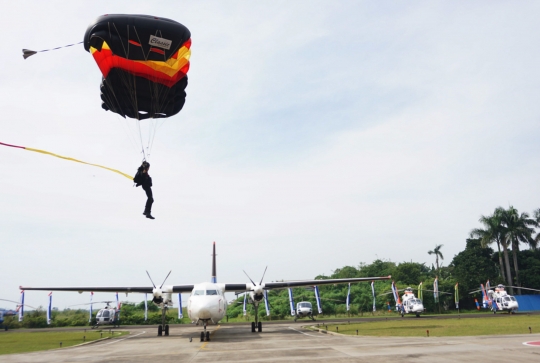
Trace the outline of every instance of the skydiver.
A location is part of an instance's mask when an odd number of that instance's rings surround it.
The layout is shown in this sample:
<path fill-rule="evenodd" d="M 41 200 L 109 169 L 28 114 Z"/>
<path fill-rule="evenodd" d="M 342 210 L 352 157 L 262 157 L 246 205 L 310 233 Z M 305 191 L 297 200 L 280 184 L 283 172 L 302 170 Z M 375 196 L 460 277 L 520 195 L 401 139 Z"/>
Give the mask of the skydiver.
<path fill-rule="evenodd" d="M 141 185 L 147 196 L 147 199 L 143 215 L 150 219 L 155 219 L 151 214 L 151 210 L 153 202 L 154 202 L 153 195 L 151 187 L 152 187 L 152 179 L 148 173 L 150 166 L 148 162 L 144 161 L 138 169 L 137 175 L 134 179 L 137 186 Z"/>

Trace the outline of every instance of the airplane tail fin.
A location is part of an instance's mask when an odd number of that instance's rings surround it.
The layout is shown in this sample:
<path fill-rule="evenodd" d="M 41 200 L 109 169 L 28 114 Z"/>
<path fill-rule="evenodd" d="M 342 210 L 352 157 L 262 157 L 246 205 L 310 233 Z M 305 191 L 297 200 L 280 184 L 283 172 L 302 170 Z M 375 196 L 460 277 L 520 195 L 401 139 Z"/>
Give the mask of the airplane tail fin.
<path fill-rule="evenodd" d="M 212 271 L 211 282 L 213 283 L 217 283 L 216 270 L 216 263 L 215 242 L 213 242 L 213 246 L 212 263 Z"/>

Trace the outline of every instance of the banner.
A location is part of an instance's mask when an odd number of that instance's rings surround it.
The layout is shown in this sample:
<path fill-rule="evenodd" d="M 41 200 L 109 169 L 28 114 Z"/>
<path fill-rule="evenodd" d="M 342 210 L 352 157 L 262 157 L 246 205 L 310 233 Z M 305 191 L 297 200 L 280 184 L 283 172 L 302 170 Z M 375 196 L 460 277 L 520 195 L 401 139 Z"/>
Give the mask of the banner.
<path fill-rule="evenodd" d="M 346 301 L 346 310 L 349 311 L 350 311 L 350 286 L 351 286 L 349 282 L 348 287 L 348 291 Z"/>
<path fill-rule="evenodd" d="M 290 304 L 291 314 L 293 316 L 297 315 L 296 314 L 294 303 L 293 295 L 292 290 L 290 287 L 288 290 Z"/>
<path fill-rule="evenodd" d="M 148 318 L 148 314 L 147 297 L 147 293 L 145 293 L 144 306 L 145 306 L 144 319 L 146 322 Z"/>
<path fill-rule="evenodd" d="M 244 294 L 243 309 L 243 314 L 245 317 L 247 313 L 246 310 L 246 305 L 247 293 Z"/>
<path fill-rule="evenodd" d="M 458 283 L 456 283 L 455 288 L 455 299 L 456 309 L 459 309 L 459 294 Z"/>
<path fill-rule="evenodd" d="M 92 304 L 93 298 L 93 294 L 95 293 L 91 292 L 90 295 L 90 302 L 89 319 L 89 323 L 93 322 L 92 321 L 93 313 L 93 302 Z"/>
<path fill-rule="evenodd" d="M 372 280 L 371 284 L 371 288 L 373 297 L 373 312 L 377 311 L 376 310 L 376 298 L 374 286 L 374 282 Z"/>
<path fill-rule="evenodd" d="M 315 286 L 314 289 L 317 305 L 319 314 L 322 314 L 322 307 L 320 299 L 320 295 L 319 291 L 318 286 Z"/>
<path fill-rule="evenodd" d="M 21 322 L 23 321 L 24 313 L 24 290 L 21 290 L 20 302 L 19 309 L 19 317 L 18 321 Z"/>
<path fill-rule="evenodd" d="M 396 304 L 399 307 L 401 304 L 400 297 L 399 299 L 399 294 L 395 285 L 395 283 L 393 280 L 392 283 L 391 287 Z"/>
<path fill-rule="evenodd" d="M 51 316 L 52 316 L 51 312 L 52 308 L 52 292 L 48 293 L 49 301 L 47 312 L 47 324 L 50 325 L 51 321 Z"/>
<path fill-rule="evenodd" d="M 418 287 L 418 298 L 423 301 L 423 282 L 420 282 L 420 283 Z"/>
<path fill-rule="evenodd" d="M 266 290 L 264 290 L 264 296 L 266 312 L 267 316 L 270 316 L 270 310 L 268 298 L 268 291 Z"/>
<path fill-rule="evenodd" d="M 178 319 L 182 319 L 183 318 L 182 303 L 181 293 L 178 293 Z"/>
<path fill-rule="evenodd" d="M 118 292 L 116 292 L 116 299 L 117 309 L 120 310 L 120 304 L 118 294 Z"/>
<path fill-rule="evenodd" d="M 439 298 L 438 279 L 438 277 L 436 277 L 433 284 L 433 291 L 434 299 L 435 303 L 437 303 Z"/>

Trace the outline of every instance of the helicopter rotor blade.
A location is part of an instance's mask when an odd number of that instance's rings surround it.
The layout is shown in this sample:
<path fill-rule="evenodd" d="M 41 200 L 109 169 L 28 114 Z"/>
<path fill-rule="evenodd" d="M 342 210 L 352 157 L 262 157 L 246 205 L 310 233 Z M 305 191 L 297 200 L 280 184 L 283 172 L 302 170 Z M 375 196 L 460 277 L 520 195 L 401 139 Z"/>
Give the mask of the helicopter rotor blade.
<path fill-rule="evenodd" d="M 164 280 L 160 287 L 160 289 L 161 289 L 168 278 L 172 271 L 171 269 L 170 271 Z"/>
<path fill-rule="evenodd" d="M 148 276 L 151 281 L 154 288 L 156 288 L 156 286 L 150 276 L 150 275 L 146 269 L 146 272 Z"/>

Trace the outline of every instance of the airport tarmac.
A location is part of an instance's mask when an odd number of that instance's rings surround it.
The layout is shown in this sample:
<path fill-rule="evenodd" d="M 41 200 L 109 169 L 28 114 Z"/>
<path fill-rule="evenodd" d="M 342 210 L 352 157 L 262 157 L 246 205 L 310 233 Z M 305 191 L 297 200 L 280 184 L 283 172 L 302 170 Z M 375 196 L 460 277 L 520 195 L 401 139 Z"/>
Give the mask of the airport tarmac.
<path fill-rule="evenodd" d="M 263 333 L 251 333 L 249 325 L 230 325 L 210 326 L 211 342 L 201 342 L 199 337 L 202 327 L 171 325 L 171 336 L 158 338 L 154 327 L 127 328 L 131 334 L 123 337 L 75 347 L 31 353 L 6 355 L 0 356 L 0 362 L 150 362 L 154 361 L 165 362 L 290 362 L 317 361 L 350 362 L 457 362 L 493 360 L 519 362 L 531 362 L 540 360 L 540 345 L 524 345 L 530 341 L 540 341 L 540 334 L 470 337 L 429 337 L 421 338 L 346 336 L 319 333 L 304 328 L 299 324 L 284 323 L 263 325 Z"/>

